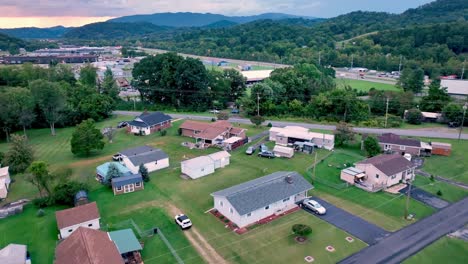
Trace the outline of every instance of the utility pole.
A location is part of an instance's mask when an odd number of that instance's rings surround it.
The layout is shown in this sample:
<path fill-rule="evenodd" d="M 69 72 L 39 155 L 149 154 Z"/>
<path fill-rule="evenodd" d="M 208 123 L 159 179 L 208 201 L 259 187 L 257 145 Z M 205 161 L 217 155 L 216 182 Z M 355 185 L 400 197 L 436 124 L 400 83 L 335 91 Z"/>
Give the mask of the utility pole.
<path fill-rule="evenodd" d="M 463 107 L 463 116 L 460 129 L 458 139 L 459 141 L 461 138 L 461 136 L 464 124 L 465 114 L 466 116 L 466 111 L 468 108 L 468 103 L 465 103 Z"/>
<path fill-rule="evenodd" d="M 387 97 L 386 102 L 386 106 L 385 121 L 385 128 L 387 128 L 388 113 L 389 103 L 389 97 Z"/>
<path fill-rule="evenodd" d="M 465 70 L 466 58 L 463 63 L 462 73 L 461 74 L 461 78 L 459 79 L 463 80 Z"/>
<path fill-rule="evenodd" d="M 257 94 L 257 116 L 261 116 L 259 114 L 259 101 L 260 99 L 258 91 Z"/>
<path fill-rule="evenodd" d="M 354 54 L 352 54 L 351 67 L 351 69 L 353 69 L 354 59 Z"/>
<path fill-rule="evenodd" d="M 317 150 L 315 153 L 315 159 L 314 163 L 313 176 L 312 183 L 315 183 L 316 175 L 317 158 Z"/>
<path fill-rule="evenodd" d="M 404 217 L 406 219 L 408 219 L 409 209 L 409 205 L 410 197 L 411 193 L 412 181 L 409 181 L 409 185 L 407 193 L 405 208 Z"/>
<path fill-rule="evenodd" d="M 403 56 L 401 54 L 400 58 L 399 69 L 398 73 L 399 71 L 399 75 L 401 75 L 402 61 Z"/>

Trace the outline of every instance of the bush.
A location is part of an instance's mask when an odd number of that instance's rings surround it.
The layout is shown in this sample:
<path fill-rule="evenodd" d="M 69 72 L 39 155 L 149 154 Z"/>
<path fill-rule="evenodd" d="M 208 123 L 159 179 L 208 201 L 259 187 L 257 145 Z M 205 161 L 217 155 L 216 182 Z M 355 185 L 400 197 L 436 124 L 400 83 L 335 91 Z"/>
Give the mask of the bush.
<path fill-rule="evenodd" d="M 435 181 L 435 179 L 434 175 L 431 174 L 430 176 L 430 180 L 433 181 Z"/>
<path fill-rule="evenodd" d="M 423 117 L 421 111 L 418 109 L 414 108 L 409 110 L 408 111 L 406 114 L 406 119 L 408 123 L 418 125 L 422 123 Z"/>
<path fill-rule="evenodd" d="M 211 122 L 215 122 L 216 120 L 217 119 L 213 118 L 212 117 Z"/>
<path fill-rule="evenodd" d="M 267 126 L 268 127 L 272 127 L 273 126 L 271 122 L 269 122 Z"/>
<path fill-rule="evenodd" d="M 40 197 L 42 198 L 37 198 L 32 201 L 33 205 L 39 208 L 44 208 L 54 204 L 50 201 L 53 200 L 48 197 Z"/>
<path fill-rule="evenodd" d="M 438 190 L 437 193 L 438 196 L 443 196 L 443 194 L 441 190 Z"/>
<path fill-rule="evenodd" d="M 292 231 L 295 235 L 304 237 L 310 235 L 312 232 L 312 228 L 309 226 L 302 224 L 296 224 L 292 226 Z"/>
<path fill-rule="evenodd" d="M 217 114 L 217 119 L 220 120 L 227 120 L 229 119 L 229 115 L 227 113 L 221 112 Z"/>
<path fill-rule="evenodd" d="M 224 222 L 224 223 L 228 223 L 229 221 L 229 219 L 225 219 Z"/>
<path fill-rule="evenodd" d="M 254 116 L 250 118 L 250 121 L 257 126 L 259 126 L 266 120 L 261 116 Z"/>
<path fill-rule="evenodd" d="M 36 214 L 37 217 L 43 217 L 45 215 L 45 211 L 43 209 L 39 209 Z"/>
<path fill-rule="evenodd" d="M 160 136 L 166 136 L 167 135 L 167 131 L 165 130 L 161 130 L 160 132 Z"/>
<path fill-rule="evenodd" d="M 60 183 L 54 188 L 53 195 L 53 199 L 51 199 L 54 204 L 61 205 L 68 205 L 73 206 L 74 204 L 74 199 L 75 195 L 78 191 L 83 190 L 88 191 L 88 186 L 85 184 L 80 182 L 74 181 L 68 181 Z"/>

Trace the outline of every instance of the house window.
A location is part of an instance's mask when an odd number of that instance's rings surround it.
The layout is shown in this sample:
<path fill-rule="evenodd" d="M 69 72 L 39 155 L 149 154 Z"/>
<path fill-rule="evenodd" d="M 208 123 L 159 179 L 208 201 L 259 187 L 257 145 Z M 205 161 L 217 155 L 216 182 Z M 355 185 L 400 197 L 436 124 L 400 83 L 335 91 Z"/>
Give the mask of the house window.
<path fill-rule="evenodd" d="M 250 217 L 252 214 L 253 213 L 249 213 L 248 212 L 247 217 Z"/>
<path fill-rule="evenodd" d="M 232 215 L 233 213 L 233 209 L 231 207 L 229 210 Z"/>
<path fill-rule="evenodd" d="M 122 187 L 120 185 L 118 188 L 117 186 L 117 191 L 121 191 L 122 189 Z"/>
<path fill-rule="evenodd" d="M 407 148 L 404 146 L 400 146 L 400 150 L 405 150 Z"/>
<path fill-rule="evenodd" d="M 74 229 L 69 229 L 68 231 L 70 234 L 73 230 Z"/>
<path fill-rule="evenodd" d="M 392 175 L 391 178 L 391 179 L 395 179 L 396 177 L 396 175 Z"/>
<path fill-rule="evenodd" d="M 92 227 L 93 226 L 92 222 L 91 224 L 88 224 L 88 227 Z"/>
<path fill-rule="evenodd" d="M 141 182 L 139 182 L 135 183 L 136 188 L 137 187 L 140 187 L 141 186 Z"/>
<path fill-rule="evenodd" d="M 386 144 L 385 146 L 384 144 L 384 149 L 387 150 L 388 150 L 390 149 L 390 145 Z"/>
<path fill-rule="evenodd" d="M 265 207 L 265 210 L 267 210 L 271 207 L 269 205 Z"/>
<path fill-rule="evenodd" d="M 219 201 L 219 204 L 222 208 L 223 206 L 223 201 Z"/>
<path fill-rule="evenodd" d="M 379 174 L 376 174 L 375 178 L 376 176 L 377 180 L 379 178 Z"/>
<path fill-rule="evenodd" d="M 286 202 L 290 200 L 290 197 L 289 197 L 285 199 L 283 199 L 283 202 Z"/>

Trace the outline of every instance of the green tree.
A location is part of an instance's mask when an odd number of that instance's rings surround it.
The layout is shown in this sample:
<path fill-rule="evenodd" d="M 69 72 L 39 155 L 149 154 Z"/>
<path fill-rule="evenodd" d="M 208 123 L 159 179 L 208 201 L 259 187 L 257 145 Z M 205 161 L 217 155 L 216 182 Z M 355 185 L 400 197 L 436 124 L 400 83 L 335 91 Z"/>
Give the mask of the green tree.
<path fill-rule="evenodd" d="M 310 226 L 302 224 L 296 224 L 292 226 L 292 232 L 296 235 L 301 237 L 305 237 L 309 236 L 312 232 L 312 228 Z"/>
<path fill-rule="evenodd" d="M 107 68 L 105 72 L 104 73 L 104 77 L 103 81 L 101 85 L 101 93 L 107 95 L 115 101 L 119 99 L 118 98 L 119 90 L 115 80 L 112 72 L 110 68 Z"/>
<path fill-rule="evenodd" d="M 96 70 L 98 70 L 90 64 L 88 64 L 86 65 L 80 69 L 80 75 L 79 80 L 82 85 L 90 87 L 95 88 L 97 83 L 97 74 Z"/>
<path fill-rule="evenodd" d="M 229 85 L 229 89 L 227 92 L 229 99 L 231 102 L 235 102 L 236 100 L 244 95 L 246 88 L 246 79 L 239 71 L 232 69 L 227 69 L 223 70 L 223 77 L 228 81 Z"/>
<path fill-rule="evenodd" d="M 32 148 L 29 144 L 26 137 L 17 135 L 12 135 L 11 145 L 4 158 L 5 163 L 9 166 L 12 173 L 22 173 L 30 166 L 34 159 L 34 153 Z"/>
<path fill-rule="evenodd" d="M 265 121 L 265 118 L 261 116 L 257 116 L 259 115 L 256 116 L 252 116 L 250 119 L 251 122 L 258 127 L 259 126 Z"/>
<path fill-rule="evenodd" d="M 221 112 L 217 114 L 217 119 L 220 120 L 228 120 L 229 118 L 229 114 L 228 114 L 224 112 Z"/>
<path fill-rule="evenodd" d="M 41 110 L 44 115 L 46 120 L 50 127 L 52 136 L 55 136 L 55 125 L 62 117 L 61 113 L 65 109 L 65 105 L 66 101 L 64 89 L 62 88 L 60 83 L 55 83 L 42 80 L 37 80 L 30 83 L 29 87 L 35 99 L 37 104 Z"/>
<path fill-rule="evenodd" d="M 440 85 L 440 81 L 439 79 L 435 79 L 431 84 L 428 91 L 428 95 L 423 97 L 420 103 L 420 107 L 423 111 L 436 112 L 440 112 L 451 100 L 451 99 L 447 92 L 447 88 L 441 87 Z"/>
<path fill-rule="evenodd" d="M 381 148 L 377 139 L 378 138 L 376 138 L 372 136 L 368 136 L 364 141 L 364 149 L 366 152 L 368 157 L 372 157 L 377 155 L 381 153 Z"/>
<path fill-rule="evenodd" d="M 407 122 L 411 124 L 415 124 L 418 125 L 422 123 L 423 117 L 422 113 L 419 109 L 413 108 L 414 109 L 409 109 L 407 113 L 406 114 L 406 118 Z"/>
<path fill-rule="evenodd" d="M 3 107 L 0 107 L 0 114 L 5 117 L 1 119 L 9 120 L 13 120 L 22 127 L 25 135 L 26 135 L 26 127 L 31 125 L 35 118 L 34 110 L 35 104 L 34 99 L 29 89 L 18 87 L 13 87 L 6 90 L 1 96 L 1 102 L 0 102 Z"/>
<path fill-rule="evenodd" d="M 108 183 L 110 186 L 113 178 L 117 178 L 122 176 L 122 174 L 115 163 L 110 163 L 110 165 L 109 165 L 106 177 L 108 179 Z"/>
<path fill-rule="evenodd" d="M 463 116 L 463 107 L 456 103 L 450 103 L 444 107 L 442 111 L 442 115 L 444 118 L 446 122 L 452 122 L 461 123 Z"/>
<path fill-rule="evenodd" d="M 150 180 L 149 174 L 148 170 L 144 164 L 140 164 L 139 169 L 139 173 L 140 173 L 142 177 L 145 182 L 149 182 Z"/>
<path fill-rule="evenodd" d="M 420 93 L 422 89 L 424 86 L 424 72 L 421 68 L 417 66 L 411 65 L 412 66 L 405 67 L 401 74 L 400 78 L 397 84 L 400 87 L 404 89 L 404 91 L 411 91 L 414 93 Z"/>
<path fill-rule="evenodd" d="M 32 183 L 38 190 L 41 197 L 45 196 L 50 197 L 51 195 L 50 185 L 51 179 L 51 175 L 49 174 L 48 167 L 47 163 L 43 161 L 34 161 L 30 166 L 28 169 L 29 172 L 28 181 Z"/>
<path fill-rule="evenodd" d="M 105 144 L 103 140 L 103 136 L 100 131 L 100 130 L 95 127 L 95 123 L 91 118 L 82 122 L 78 125 L 72 135 L 71 142 L 71 150 L 73 154 L 80 156 L 88 156 L 94 151 L 102 150 Z"/>
<path fill-rule="evenodd" d="M 336 126 L 335 135 L 335 142 L 336 146 L 342 146 L 354 140 L 355 136 L 355 132 L 353 130 L 352 125 L 351 127 L 348 123 L 342 122 L 341 122 Z"/>
<path fill-rule="evenodd" d="M 88 191 L 89 187 L 84 183 L 79 182 L 71 180 L 66 180 L 65 182 L 61 182 L 56 185 L 53 190 L 53 200 L 55 204 L 60 205 L 64 205 L 73 206 L 75 201 L 74 202 L 75 195 L 77 192 L 81 190 Z"/>

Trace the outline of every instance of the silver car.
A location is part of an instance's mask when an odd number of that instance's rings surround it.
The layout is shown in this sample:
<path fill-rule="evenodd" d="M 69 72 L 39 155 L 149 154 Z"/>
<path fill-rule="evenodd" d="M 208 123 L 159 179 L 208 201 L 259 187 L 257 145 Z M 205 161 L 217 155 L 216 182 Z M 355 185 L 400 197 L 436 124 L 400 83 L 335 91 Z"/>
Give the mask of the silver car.
<path fill-rule="evenodd" d="M 302 203 L 303 206 L 309 209 L 315 213 L 321 215 L 327 214 L 326 213 L 326 208 L 324 208 L 321 204 L 314 200 L 310 199 L 305 199 Z"/>

